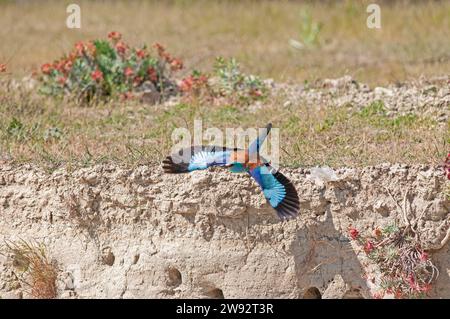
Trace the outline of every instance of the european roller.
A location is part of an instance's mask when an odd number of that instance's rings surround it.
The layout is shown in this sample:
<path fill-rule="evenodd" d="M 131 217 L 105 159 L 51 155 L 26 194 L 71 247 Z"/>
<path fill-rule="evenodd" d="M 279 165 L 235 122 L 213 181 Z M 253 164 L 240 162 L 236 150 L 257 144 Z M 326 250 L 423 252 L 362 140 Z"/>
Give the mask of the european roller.
<path fill-rule="evenodd" d="M 297 192 L 292 182 L 270 164 L 269 162 L 259 155 L 260 149 L 272 127 L 270 123 L 261 132 L 256 140 L 251 143 L 247 149 L 240 149 L 236 148 L 232 149 L 220 146 L 195 146 L 188 148 L 181 149 L 180 151 L 165 158 L 163 162 L 163 169 L 165 173 L 187 173 L 198 170 L 202 170 L 212 167 L 224 167 L 235 173 L 246 172 L 254 179 L 261 188 L 264 195 L 269 204 L 273 207 L 281 220 L 294 218 L 298 215 L 299 209 L 299 200 Z"/>

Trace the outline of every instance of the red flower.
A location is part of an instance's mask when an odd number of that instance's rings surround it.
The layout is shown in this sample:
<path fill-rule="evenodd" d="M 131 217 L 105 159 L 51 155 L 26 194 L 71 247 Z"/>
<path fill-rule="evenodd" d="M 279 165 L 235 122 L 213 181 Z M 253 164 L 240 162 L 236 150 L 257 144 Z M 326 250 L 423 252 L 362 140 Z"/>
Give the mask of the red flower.
<path fill-rule="evenodd" d="M 85 51 L 85 47 L 84 43 L 80 41 L 75 44 L 75 50 L 77 55 L 79 56 L 83 55 L 84 51 Z"/>
<path fill-rule="evenodd" d="M 138 50 L 137 49 L 136 54 L 139 58 L 143 59 L 147 56 L 147 52 L 144 51 L 146 50 Z"/>
<path fill-rule="evenodd" d="M 382 292 L 377 292 L 373 294 L 373 298 L 376 299 L 382 299 L 384 297 L 384 293 Z"/>
<path fill-rule="evenodd" d="M 208 76 L 204 75 L 201 75 L 199 76 L 197 81 L 201 84 L 206 84 L 208 81 Z"/>
<path fill-rule="evenodd" d="M 164 46 L 160 45 L 162 44 L 156 43 L 152 46 L 159 52 L 157 53 L 161 56 L 162 54 L 165 50 Z"/>
<path fill-rule="evenodd" d="M 143 79 L 141 78 L 143 77 L 138 76 L 134 78 L 133 83 L 136 87 L 137 86 L 141 84 Z"/>
<path fill-rule="evenodd" d="M 121 33 L 120 33 L 116 31 L 113 31 L 108 34 L 108 38 L 113 41 L 118 41 L 120 40 L 122 36 Z"/>
<path fill-rule="evenodd" d="M 126 77 L 131 77 L 134 73 L 133 69 L 131 67 L 127 67 L 124 69 L 124 73 Z"/>
<path fill-rule="evenodd" d="M 96 51 L 96 49 L 95 44 L 91 41 L 89 41 L 85 47 L 88 51 L 90 54 L 91 55 L 95 55 Z"/>
<path fill-rule="evenodd" d="M 356 229 L 352 227 L 349 228 L 349 232 L 351 239 L 353 239 L 354 240 L 358 238 L 359 234 L 359 231 Z"/>
<path fill-rule="evenodd" d="M 157 78 L 157 73 L 155 69 L 156 68 L 150 67 L 149 67 L 147 71 L 148 75 L 149 75 L 150 79 L 152 82 L 156 82 L 158 77 Z"/>
<path fill-rule="evenodd" d="M 167 63 L 172 63 L 174 59 L 172 58 L 170 54 L 165 51 L 165 47 L 158 43 L 156 43 L 152 46 L 157 50 L 159 56 L 164 59 Z"/>
<path fill-rule="evenodd" d="M 444 164 L 444 172 L 447 177 L 447 179 L 449 179 L 450 181 L 450 153 L 448 153 L 446 160 Z"/>
<path fill-rule="evenodd" d="M 128 92 L 123 93 L 121 96 L 124 100 L 128 100 L 133 98 L 134 96 L 132 92 L 126 91 Z"/>
<path fill-rule="evenodd" d="M 51 64 L 47 63 L 45 65 L 44 63 L 41 67 L 41 71 L 45 74 L 50 74 L 53 69 Z"/>
<path fill-rule="evenodd" d="M 418 288 L 418 285 L 417 285 L 413 274 L 410 274 L 407 279 L 407 281 L 410 287 L 411 288 L 415 290 L 419 289 Z"/>
<path fill-rule="evenodd" d="M 399 289 L 398 288 L 395 292 L 394 297 L 397 299 L 402 299 L 403 295 L 402 291 Z"/>
<path fill-rule="evenodd" d="M 428 253 L 423 251 L 420 256 L 420 260 L 422 261 L 426 261 L 430 258 L 429 257 Z"/>
<path fill-rule="evenodd" d="M 103 78 L 103 73 L 99 70 L 98 69 L 96 70 L 95 71 L 91 73 L 91 76 L 92 80 L 96 81 L 97 82 L 101 81 Z"/>
<path fill-rule="evenodd" d="M 62 72 L 64 71 L 65 62 L 62 60 L 58 61 L 55 61 L 53 65 L 54 68 L 59 71 Z"/>
<path fill-rule="evenodd" d="M 120 55 L 124 55 L 125 54 L 127 49 L 127 45 L 124 42 L 120 41 L 115 45 L 115 47 L 117 51 Z"/>
<path fill-rule="evenodd" d="M 203 74 L 199 75 L 191 75 L 181 80 L 180 84 L 179 85 L 180 90 L 186 92 L 190 91 L 194 89 L 199 89 L 203 86 L 207 85 L 208 81 L 208 76 Z"/>
<path fill-rule="evenodd" d="M 68 57 L 67 60 L 69 60 L 73 62 L 77 57 L 76 53 L 72 52 L 71 52 Z"/>
<path fill-rule="evenodd" d="M 188 77 L 187 77 L 182 80 L 180 85 L 179 86 L 182 91 L 187 92 L 191 90 L 193 86 L 194 80 L 193 76 L 192 75 Z"/>
<path fill-rule="evenodd" d="M 364 252 L 365 250 L 366 254 L 369 254 L 374 248 L 374 246 L 372 242 L 371 241 L 367 241 L 367 242 L 364 247 Z"/>
<path fill-rule="evenodd" d="M 67 60 L 64 65 L 64 71 L 69 72 L 70 72 L 71 69 L 73 64 L 71 60 Z"/>
<path fill-rule="evenodd" d="M 183 64 L 181 60 L 179 59 L 174 59 L 170 61 L 171 70 L 175 71 L 173 70 L 179 70 L 183 68 Z"/>
<path fill-rule="evenodd" d="M 0 64 L 0 73 L 2 73 L 6 72 L 7 69 L 5 64 Z"/>
<path fill-rule="evenodd" d="M 432 287 L 432 285 L 427 283 L 428 284 L 425 284 L 421 287 L 418 289 L 421 291 L 427 293 L 430 291 L 431 291 Z"/>
<path fill-rule="evenodd" d="M 66 82 L 67 78 L 65 77 L 62 77 L 58 78 L 58 83 L 62 85 L 64 85 Z"/>
<path fill-rule="evenodd" d="M 173 61 L 174 60 L 169 53 L 165 53 L 165 51 L 161 56 L 166 62 L 171 64 Z"/>

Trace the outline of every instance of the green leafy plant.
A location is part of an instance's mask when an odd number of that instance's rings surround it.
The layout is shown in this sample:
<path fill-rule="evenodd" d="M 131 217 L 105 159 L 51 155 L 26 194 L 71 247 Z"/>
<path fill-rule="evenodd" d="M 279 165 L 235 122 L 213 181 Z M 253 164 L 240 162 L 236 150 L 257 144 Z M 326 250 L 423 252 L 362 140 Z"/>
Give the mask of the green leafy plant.
<path fill-rule="evenodd" d="M 390 294 L 397 298 L 423 298 L 431 291 L 432 283 L 437 277 L 439 273 L 437 269 L 432 262 L 429 255 L 421 246 L 420 242 L 417 237 L 409 226 L 404 227 L 400 227 L 396 225 L 390 225 L 382 229 L 378 228 L 374 230 L 373 235 L 364 237 L 360 235 L 359 231 L 352 227 L 349 230 L 349 237 L 357 242 L 363 249 L 368 258 L 378 266 L 381 275 L 380 282 L 380 290 L 374 294 L 374 298 L 381 298 L 386 294 Z"/>
<path fill-rule="evenodd" d="M 385 116 L 386 114 L 386 110 L 383 101 L 379 100 L 377 100 L 361 109 L 359 113 L 359 115 L 363 118 L 369 118 L 375 116 Z"/>
<path fill-rule="evenodd" d="M 300 15 L 300 40 L 307 46 L 311 46 L 317 44 L 322 27 L 322 24 L 313 20 L 311 15 L 309 11 L 302 11 Z"/>
<path fill-rule="evenodd" d="M 248 75 L 241 72 L 239 63 L 233 58 L 227 60 L 222 57 L 217 57 L 214 66 L 214 73 L 218 80 L 216 87 L 217 92 L 219 95 L 231 97 L 233 96 L 242 101 L 255 100 L 266 97 L 267 92 L 266 87 L 259 77 L 252 75 Z"/>
<path fill-rule="evenodd" d="M 145 46 L 138 48 L 131 47 L 123 41 L 120 32 L 110 32 L 107 40 L 97 40 L 86 42 L 78 42 L 72 52 L 60 59 L 52 63 L 47 63 L 41 66 L 41 72 L 38 78 L 42 84 L 40 91 L 45 94 L 53 96 L 69 96 L 85 102 L 97 101 L 111 98 L 120 97 L 127 99 L 135 97 L 145 90 L 155 91 L 163 97 L 175 93 L 177 87 L 171 75 L 183 67 L 182 61 L 171 56 L 162 45 L 156 43 L 153 47 L 156 52 L 153 56 Z"/>
<path fill-rule="evenodd" d="M 16 118 L 14 117 L 10 122 L 8 126 L 6 132 L 7 130 L 8 135 L 13 136 L 20 136 L 22 133 L 24 129 L 24 125 Z"/>
<path fill-rule="evenodd" d="M 190 99 L 194 98 L 203 100 L 210 100 L 214 101 L 223 100 L 227 103 L 232 104 L 248 104 L 254 101 L 263 99 L 267 97 L 268 91 L 262 80 L 258 76 L 245 74 L 240 69 L 240 65 L 234 58 L 226 59 L 222 57 L 218 57 L 215 62 L 212 74 L 207 74 L 195 71 L 189 76 L 185 78 L 181 81 L 180 87 L 186 98 Z"/>
<path fill-rule="evenodd" d="M 61 130 L 59 128 L 55 127 L 50 127 L 52 128 L 48 128 L 44 133 L 44 137 L 43 135 L 45 141 L 59 140 L 62 136 L 63 134 Z"/>

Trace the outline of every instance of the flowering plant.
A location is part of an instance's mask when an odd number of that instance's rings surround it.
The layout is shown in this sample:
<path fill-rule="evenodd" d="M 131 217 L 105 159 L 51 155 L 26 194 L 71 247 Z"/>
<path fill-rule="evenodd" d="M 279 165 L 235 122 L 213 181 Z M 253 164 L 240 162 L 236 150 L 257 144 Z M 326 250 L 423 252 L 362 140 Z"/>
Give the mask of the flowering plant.
<path fill-rule="evenodd" d="M 225 99 L 228 103 L 235 104 L 247 104 L 253 101 L 263 99 L 268 96 L 268 90 L 260 78 L 253 75 L 246 75 L 240 71 L 240 67 L 236 60 L 232 58 L 227 60 L 219 56 L 215 61 L 213 74 L 207 74 L 196 71 L 181 81 L 180 88 L 186 99 L 191 100 L 193 99 L 200 100 L 216 101 Z"/>
<path fill-rule="evenodd" d="M 199 101 L 211 101 L 214 95 L 212 89 L 211 85 L 209 83 L 210 79 L 210 75 L 194 70 L 190 75 L 181 80 L 179 87 L 184 96 L 184 99 L 190 102 Z"/>
<path fill-rule="evenodd" d="M 221 96 L 233 97 L 239 101 L 245 103 L 249 101 L 261 99 L 267 96 L 267 90 L 264 84 L 259 77 L 252 75 L 248 75 L 244 74 L 240 71 L 240 67 L 236 60 L 232 58 L 227 60 L 219 56 L 216 60 L 214 67 L 214 72 L 218 79 L 215 89 L 217 94 Z"/>
<path fill-rule="evenodd" d="M 180 70 L 183 66 L 181 60 L 173 58 L 160 43 L 153 46 L 157 54 L 150 54 L 146 46 L 138 48 L 131 47 L 123 41 L 120 32 L 110 32 L 107 40 L 97 40 L 86 42 L 77 42 L 71 53 L 52 63 L 42 64 L 39 79 L 42 83 L 41 92 L 53 96 L 70 96 L 88 102 L 101 99 L 120 96 L 126 99 L 131 98 L 146 90 L 151 90 L 164 96 L 175 92 L 177 87 L 171 77 L 172 73 Z"/>
<path fill-rule="evenodd" d="M 352 227 L 349 230 L 349 237 L 357 242 L 363 249 L 368 258 L 378 265 L 381 276 L 380 286 L 381 290 L 374 295 L 374 298 L 382 298 L 386 293 L 394 295 L 395 298 L 418 298 L 426 296 L 432 287 L 432 282 L 438 277 L 438 270 L 433 264 L 427 252 L 422 247 L 406 226 L 401 228 L 395 225 L 391 225 L 382 229 L 376 228 L 373 235 L 365 237 L 360 236 L 358 231 Z"/>

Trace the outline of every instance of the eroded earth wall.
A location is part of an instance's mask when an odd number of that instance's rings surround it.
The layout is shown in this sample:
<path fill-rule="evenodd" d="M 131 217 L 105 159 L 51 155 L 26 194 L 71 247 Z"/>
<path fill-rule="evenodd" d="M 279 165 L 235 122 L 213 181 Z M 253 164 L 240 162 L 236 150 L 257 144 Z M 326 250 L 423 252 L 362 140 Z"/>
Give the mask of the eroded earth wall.
<path fill-rule="evenodd" d="M 424 166 L 382 165 L 360 169 L 336 169 L 337 181 L 312 180 L 309 169 L 282 169 L 295 184 L 300 196 L 301 214 L 297 219 L 281 223 L 265 201 L 256 183 L 244 174 L 234 174 L 221 170 L 202 171 L 186 175 L 164 175 L 159 166 L 142 166 L 132 169 L 111 165 L 102 165 L 70 171 L 63 168 L 50 174 L 32 165 L 0 166 L 0 242 L 20 239 L 45 243 L 48 255 L 57 263 L 60 274 L 58 281 L 58 297 L 63 298 L 177 298 L 181 297 L 240 298 L 293 298 L 314 297 L 333 298 L 370 297 L 376 287 L 365 275 L 365 260 L 360 247 L 348 239 L 348 226 L 357 227 L 361 233 L 371 233 L 375 227 L 402 222 L 402 215 L 389 193 L 400 203 L 407 189 L 411 217 L 427 208 L 418 225 L 425 247 L 432 250 L 431 258 L 441 273 L 431 293 L 432 297 L 450 298 L 450 244 L 441 247 L 450 225 L 450 203 L 444 195 L 443 187 L 446 182 L 441 168 Z M 6 253 L 0 256 L 0 298 L 28 297 L 13 279 L 13 264 Z"/>

